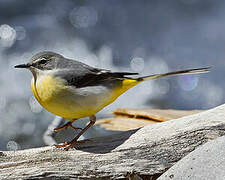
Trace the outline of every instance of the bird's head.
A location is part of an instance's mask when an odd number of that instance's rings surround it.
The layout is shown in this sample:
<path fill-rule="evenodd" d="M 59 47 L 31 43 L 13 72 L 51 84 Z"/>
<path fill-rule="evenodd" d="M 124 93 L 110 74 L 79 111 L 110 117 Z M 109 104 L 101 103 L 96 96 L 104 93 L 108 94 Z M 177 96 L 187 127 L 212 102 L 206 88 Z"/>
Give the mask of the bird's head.
<path fill-rule="evenodd" d="M 60 58 L 62 58 L 63 57 L 59 54 L 53 52 L 47 51 L 42 52 L 38 53 L 31 58 L 30 62 L 29 62 L 26 64 L 24 64 L 16 65 L 15 68 L 23 68 L 30 69 L 32 71 L 39 71 L 52 70 L 56 68 L 57 67 L 57 63 Z"/>

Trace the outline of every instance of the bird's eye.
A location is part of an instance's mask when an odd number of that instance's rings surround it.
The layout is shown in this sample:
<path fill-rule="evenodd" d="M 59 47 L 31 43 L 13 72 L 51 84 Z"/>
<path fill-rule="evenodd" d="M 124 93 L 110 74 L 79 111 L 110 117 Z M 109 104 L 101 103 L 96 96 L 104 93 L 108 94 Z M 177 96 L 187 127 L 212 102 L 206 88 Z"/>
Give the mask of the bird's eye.
<path fill-rule="evenodd" d="M 44 64 L 48 61 L 45 59 L 43 59 L 39 61 L 39 64 Z"/>

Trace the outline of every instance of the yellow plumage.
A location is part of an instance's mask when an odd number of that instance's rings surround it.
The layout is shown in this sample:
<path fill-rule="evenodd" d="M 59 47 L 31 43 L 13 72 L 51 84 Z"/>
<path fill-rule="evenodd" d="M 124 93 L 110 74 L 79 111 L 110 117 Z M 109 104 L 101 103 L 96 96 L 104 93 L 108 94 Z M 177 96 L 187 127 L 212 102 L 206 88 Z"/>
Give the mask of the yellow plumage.
<path fill-rule="evenodd" d="M 131 88 L 135 86 L 141 82 L 143 81 L 138 81 L 135 79 L 126 79 L 122 81 L 122 84 L 118 86 L 115 89 L 114 88 L 112 92 L 111 103 L 116 100 L 119 96 Z"/>
<path fill-rule="evenodd" d="M 106 106 L 110 104 L 118 98 L 122 94 L 132 87 L 141 82 L 133 79 L 127 79 L 123 80 L 121 84 L 112 89 L 107 88 L 103 89 L 100 93 L 95 94 L 95 92 L 92 92 L 93 95 L 86 96 L 82 94 L 83 95 L 77 95 L 78 92 L 74 90 L 75 87 L 66 86 L 64 80 L 54 76 L 50 75 L 45 75 L 38 77 L 38 79 L 32 79 L 31 84 L 31 88 L 34 95 L 41 105 L 50 112 L 59 116 L 69 119 L 76 119 L 89 116 L 95 114 Z"/>
<path fill-rule="evenodd" d="M 158 74 L 139 78 L 135 79 L 128 78 L 121 81 L 114 86 L 113 87 L 109 87 L 101 84 L 93 86 L 88 86 L 80 88 L 76 88 L 75 86 L 68 86 L 66 80 L 59 77 L 54 77 L 54 71 L 45 71 L 39 74 L 36 79 L 34 77 L 31 83 L 31 87 L 34 94 L 36 98 L 42 106 L 50 112 L 54 114 L 62 117 L 68 119 L 77 119 L 94 115 L 106 106 L 110 104 L 118 98 L 118 97 L 129 89 L 142 82 L 146 80 L 154 79 L 162 77 L 171 76 L 179 74 L 189 74 L 207 72 L 208 70 L 207 68 L 198 69 L 181 71 L 162 74 Z"/>
<path fill-rule="evenodd" d="M 71 141 L 55 147 L 64 147 L 68 149 L 80 143 L 78 140 L 80 136 L 84 133 L 95 123 L 96 119 L 95 114 L 118 98 L 122 94 L 139 83 L 147 80 L 170 76 L 187 74 L 204 73 L 209 71 L 209 68 L 190 69 L 186 70 L 153 75 L 135 78 L 127 78 L 131 75 L 135 75 L 138 73 L 120 72 L 111 72 L 107 70 L 91 67 L 83 63 L 73 60 L 65 58 L 61 55 L 53 52 L 40 52 L 31 58 L 30 63 L 17 65 L 14 68 L 25 68 L 30 70 L 33 74 L 33 78 L 31 82 L 31 86 L 34 96 L 45 109 L 54 114 L 70 120 L 71 121 L 61 127 L 54 129 L 57 131 L 71 126 L 74 130 L 78 129 L 72 126 L 72 122 L 77 119 L 85 117 L 89 117 L 91 122 Z"/>

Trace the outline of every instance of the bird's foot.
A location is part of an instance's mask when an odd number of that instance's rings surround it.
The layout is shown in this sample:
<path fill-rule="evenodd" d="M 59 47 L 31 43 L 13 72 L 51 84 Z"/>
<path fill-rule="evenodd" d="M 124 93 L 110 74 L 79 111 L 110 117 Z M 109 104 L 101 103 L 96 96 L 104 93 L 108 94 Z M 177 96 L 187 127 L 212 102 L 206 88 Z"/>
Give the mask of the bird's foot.
<path fill-rule="evenodd" d="M 71 148 L 84 143 L 91 140 L 88 140 L 90 139 L 84 140 L 78 141 L 78 140 L 80 137 L 81 136 L 92 126 L 93 126 L 96 120 L 96 118 L 94 115 L 90 117 L 90 121 L 88 125 L 83 129 L 81 130 L 83 131 L 79 132 L 80 133 L 76 136 L 75 137 L 72 141 L 63 143 L 55 146 L 58 148 L 65 148 L 63 149 L 67 150 Z M 70 122 L 65 125 L 63 126 L 67 126 L 65 127 L 70 126 L 71 128 L 72 123 L 73 122 Z"/>
<path fill-rule="evenodd" d="M 64 150 L 69 150 L 69 149 L 78 145 L 83 144 L 89 141 L 92 141 L 88 139 L 84 140 L 76 141 L 78 140 L 73 140 L 69 142 L 65 142 L 54 146 L 57 148 L 64 148 Z"/>
<path fill-rule="evenodd" d="M 54 132 L 57 132 L 63 129 L 67 129 L 69 127 L 73 128 L 75 130 L 82 130 L 82 128 L 76 127 L 75 128 L 72 124 L 72 122 L 69 122 L 60 127 L 56 128 L 54 128 Z"/>

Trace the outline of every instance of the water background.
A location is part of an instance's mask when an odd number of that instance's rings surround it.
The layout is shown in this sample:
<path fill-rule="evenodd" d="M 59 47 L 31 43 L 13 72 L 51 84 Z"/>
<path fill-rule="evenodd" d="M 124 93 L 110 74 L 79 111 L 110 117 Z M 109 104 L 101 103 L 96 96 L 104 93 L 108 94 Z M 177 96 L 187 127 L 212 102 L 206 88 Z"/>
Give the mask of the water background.
<path fill-rule="evenodd" d="M 99 113 L 98 117 L 109 116 L 111 111 L 119 107 L 148 108 L 204 109 L 208 109 L 224 103 L 225 97 L 224 93 L 225 85 L 224 81 L 225 57 L 225 1 L 199 0 L 186 0 L 164 1 L 143 0 L 137 1 L 133 0 L 125 1 L 120 0 L 98 1 L 75 1 L 69 0 L 65 1 L 59 0 L 40 1 L 34 0 L 0 0 L 0 118 L 0 150 L 13 149 L 20 149 L 43 146 L 42 135 L 54 116 L 46 111 L 37 103 L 32 94 L 30 86 L 31 73 L 25 70 L 13 69 L 14 65 L 26 62 L 36 53 L 45 50 L 51 50 L 62 54 L 66 57 L 75 59 L 96 67 L 110 69 L 114 71 L 125 71 L 138 72 L 142 75 L 192 68 L 212 66 L 212 71 L 208 74 L 194 75 L 167 78 L 143 83 L 124 94 L 114 103 Z"/>

